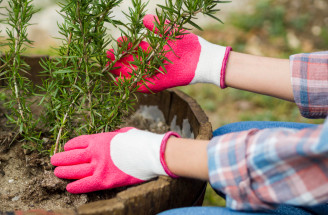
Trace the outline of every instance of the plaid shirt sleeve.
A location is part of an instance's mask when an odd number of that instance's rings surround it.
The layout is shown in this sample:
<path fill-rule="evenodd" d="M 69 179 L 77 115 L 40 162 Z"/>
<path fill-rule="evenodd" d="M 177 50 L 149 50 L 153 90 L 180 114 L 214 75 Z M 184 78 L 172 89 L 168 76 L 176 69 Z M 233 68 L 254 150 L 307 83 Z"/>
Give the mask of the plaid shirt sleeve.
<path fill-rule="evenodd" d="M 281 128 L 257 130 L 257 129 L 227 134 L 213 138 L 208 146 L 208 160 L 210 182 L 214 189 L 221 191 L 227 195 L 227 206 L 236 210 L 251 210 L 272 209 L 280 203 L 307 206 L 328 202 L 328 118 L 324 124 L 317 127 L 300 130 Z M 325 118 L 328 114 L 328 51 L 309 54 L 298 54 L 290 57 L 294 98 L 303 116 L 310 118 Z"/>
<path fill-rule="evenodd" d="M 319 52 L 306 54 L 297 54 L 290 57 L 291 72 L 294 97 L 295 101 L 299 108 L 301 113 L 304 117 L 311 118 L 325 118 L 328 114 L 328 51 L 323 52 Z"/>
<path fill-rule="evenodd" d="M 299 130 L 283 128 L 265 129 L 261 130 L 255 129 L 241 132 L 231 133 L 216 137 L 212 139 L 208 146 L 208 161 L 210 182 L 213 188 L 226 194 L 226 201 L 227 207 L 237 210 L 255 210 L 272 209 L 280 203 L 307 206 L 322 203 L 328 201 L 328 119 L 325 124 L 316 127 Z"/>

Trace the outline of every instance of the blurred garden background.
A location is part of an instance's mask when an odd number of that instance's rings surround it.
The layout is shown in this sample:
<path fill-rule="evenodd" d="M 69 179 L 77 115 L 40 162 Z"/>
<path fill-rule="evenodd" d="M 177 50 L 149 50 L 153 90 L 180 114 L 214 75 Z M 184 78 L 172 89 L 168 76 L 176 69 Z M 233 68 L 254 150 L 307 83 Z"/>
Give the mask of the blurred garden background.
<path fill-rule="evenodd" d="M 324 0 L 308 0 L 304 1 L 296 0 L 232 0 L 231 3 L 218 5 L 223 10 L 216 15 L 224 21 L 224 25 L 208 18 L 200 17 L 199 24 L 205 31 L 193 31 L 210 42 L 226 46 L 231 46 L 235 51 L 257 55 L 281 58 L 287 58 L 292 54 L 303 52 L 310 52 L 327 50 L 328 44 L 328 3 Z M 292 103 L 261 95 L 257 95 L 249 92 L 244 92 L 229 88 L 222 90 L 215 86 L 198 84 L 192 86 L 180 87 L 180 89 L 195 98 L 205 111 L 209 118 L 214 130 L 220 126 L 233 122 L 253 120 L 260 121 L 285 121 L 315 123 L 322 123 L 322 120 L 311 120 L 303 118 L 299 113 L 297 106 Z M 28 49 L 28 54 L 48 54 L 52 56 L 55 52 L 49 47 L 55 47 L 59 44 L 55 38 L 59 36 L 56 22 L 61 22 L 61 18 L 55 11 L 60 9 L 57 5 L 58 0 L 34 0 L 36 7 L 41 10 L 31 19 L 34 24 L 29 29 L 30 39 L 34 41 L 33 47 Z M 224 200 L 215 194 L 213 190 L 208 186 L 205 198 L 204 205 L 224 205 Z M 149 5 L 149 12 L 154 14 L 154 9 L 159 0 L 152 0 Z M 130 0 L 123 0 L 122 9 L 127 10 Z M 118 32 L 109 31 L 115 37 L 119 37 Z M 122 16 L 120 12 L 112 14 L 116 16 Z M 4 30 L 6 26 L 2 25 L 0 29 Z M 5 31 L 2 31 L 3 37 Z"/>

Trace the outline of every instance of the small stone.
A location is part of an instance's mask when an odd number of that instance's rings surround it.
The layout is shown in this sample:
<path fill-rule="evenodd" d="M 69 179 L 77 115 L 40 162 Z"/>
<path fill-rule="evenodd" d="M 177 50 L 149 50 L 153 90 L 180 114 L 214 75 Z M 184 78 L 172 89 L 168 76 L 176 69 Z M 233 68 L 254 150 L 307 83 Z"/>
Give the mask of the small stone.
<path fill-rule="evenodd" d="M 16 196 L 11 199 L 13 201 L 18 201 L 20 198 L 20 196 Z"/>
<path fill-rule="evenodd" d="M 32 150 L 28 149 L 23 149 L 24 154 L 27 155 L 31 154 L 32 152 Z"/>
<path fill-rule="evenodd" d="M 9 179 L 8 181 L 9 183 L 13 183 L 14 181 L 14 179 Z"/>
<path fill-rule="evenodd" d="M 42 139 L 44 143 L 48 143 L 50 139 L 45 137 L 43 138 Z"/>

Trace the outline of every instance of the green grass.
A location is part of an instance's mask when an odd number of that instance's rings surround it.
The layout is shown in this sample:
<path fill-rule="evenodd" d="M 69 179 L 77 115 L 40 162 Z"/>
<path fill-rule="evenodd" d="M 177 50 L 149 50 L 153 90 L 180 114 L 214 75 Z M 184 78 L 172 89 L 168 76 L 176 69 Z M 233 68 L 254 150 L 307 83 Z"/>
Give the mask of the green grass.
<path fill-rule="evenodd" d="M 216 193 L 208 183 L 208 185 L 206 189 L 205 197 L 204 199 L 203 206 L 215 206 L 224 207 L 226 203 L 224 198 L 223 198 L 216 194 Z"/>

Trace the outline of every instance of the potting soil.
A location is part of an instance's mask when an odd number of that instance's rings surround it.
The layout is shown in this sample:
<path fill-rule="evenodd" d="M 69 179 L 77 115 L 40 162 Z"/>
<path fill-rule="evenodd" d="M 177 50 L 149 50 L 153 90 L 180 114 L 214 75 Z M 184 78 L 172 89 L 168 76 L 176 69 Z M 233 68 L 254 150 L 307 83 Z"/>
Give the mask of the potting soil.
<path fill-rule="evenodd" d="M 77 195 L 71 194 L 66 191 L 66 185 L 71 181 L 57 178 L 53 173 L 54 168 L 50 163 L 50 157 L 46 154 L 42 154 L 22 148 L 26 142 L 20 141 L 19 136 L 17 139 L 16 132 L 6 126 L 6 118 L 4 114 L 5 110 L 0 106 L 0 182 L 1 186 L 0 191 L 0 212 L 8 211 L 33 209 L 40 208 L 48 210 L 53 210 L 67 208 L 74 208 L 86 203 L 98 200 L 112 198 L 119 192 L 127 188 L 126 187 L 109 190 Z M 122 127 L 131 126 L 157 133 L 163 133 L 169 130 L 169 126 L 165 124 L 164 115 L 155 107 L 149 107 L 143 106 L 130 117 Z M 51 146 L 51 140 L 45 137 L 45 142 L 49 141 L 48 145 Z"/>

